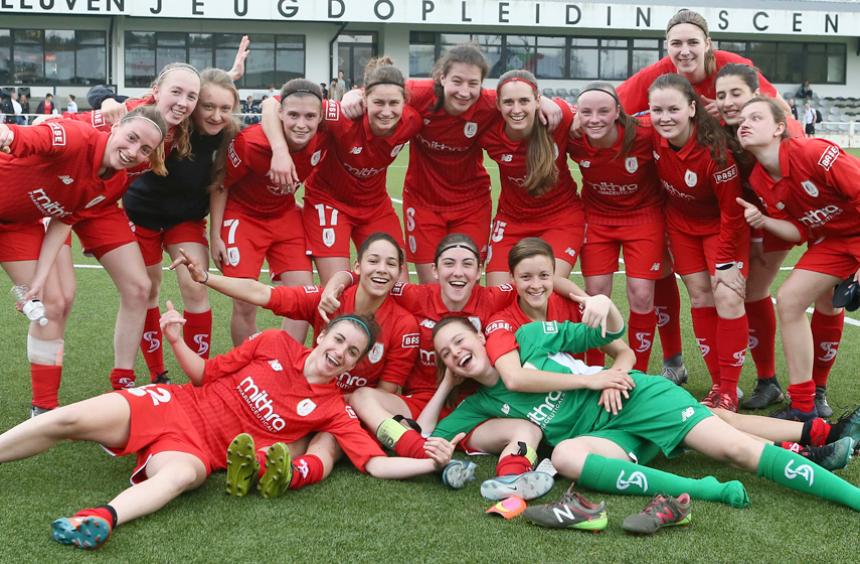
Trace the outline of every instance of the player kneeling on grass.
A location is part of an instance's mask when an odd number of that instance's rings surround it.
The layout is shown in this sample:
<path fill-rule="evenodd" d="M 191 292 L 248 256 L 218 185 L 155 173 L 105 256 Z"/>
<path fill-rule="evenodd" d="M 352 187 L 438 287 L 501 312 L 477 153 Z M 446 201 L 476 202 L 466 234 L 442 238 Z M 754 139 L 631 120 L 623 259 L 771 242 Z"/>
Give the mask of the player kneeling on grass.
<path fill-rule="evenodd" d="M 296 441 L 311 431 L 328 431 L 336 437 L 357 467 L 377 477 L 398 479 L 431 472 L 447 463 L 454 446 L 446 441 L 425 460 L 387 458 L 344 403 L 334 381 L 340 374 L 353 368 L 374 341 L 379 328 L 370 318 L 354 315 L 337 317 L 317 339 L 317 346 L 310 351 L 279 330 L 264 331 L 227 353 L 205 361 L 186 345 L 181 336 L 182 317 L 168 301 L 168 310 L 162 317 L 161 326 L 183 371 L 190 377 L 190 385 L 152 385 L 110 393 L 66 406 L 25 422 L 0 435 L 0 464 L 44 452 L 62 439 L 95 441 L 116 455 L 136 454 L 138 463 L 132 476 L 132 486 L 103 506 L 83 510 L 53 523 L 53 539 L 83 548 L 96 548 L 106 541 L 114 527 L 158 510 L 181 493 L 201 486 L 211 471 L 226 468 L 225 451 L 237 433 L 251 431 L 269 441 Z"/>
<path fill-rule="evenodd" d="M 617 394 L 605 409 L 599 404 L 607 402 L 600 389 L 589 389 L 589 376 L 582 376 L 582 388 L 544 393 L 510 392 L 489 361 L 483 338 L 468 322 L 453 318 L 444 320 L 434 327 L 434 343 L 439 357 L 453 375 L 477 380 L 484 387 L 464 400 L 452 414 L 438 423 L 432 436 L 449 437 L 467 431 L 488 417 L 528 418 L 542 428 L 546 441 L 555 448 L 551 461 L 561 474 L 595 490 L 616 494 L 639 495 L 661 492 L 676 496 L 687 492 L 691 497 L 722 502 L 739 508 L 749 505 L 748 495 L 740 481 L 721 483 L 712 477 L 690 479 L 644 466 L 631 460 L 647 461 L 647 444 L 654 443 L 667 457 L 685 446 L 708 456 L 757 473 L 784 486 L 842 504 L 860 512 L 860 490 L 803 456 L 738 431 L 703 407 L 687 392 L 664 379 L 630 370 L 631 389 L 620 393 L 626 398 L 622 409 L 618 409 L 621 396 Z M 523 363 L 542 371 L 570 373 L 581 369 L 567 353 L 578 353 L 620 338 L 624 329 L 621 315 L 613 305 L 607 323 L 607 335 L 581 324 L 548 322 L 524 324 L 515 334 Z M 860 433 L 860 417 L 852 417 L 831 439 L 845 442 L 844 455 L 848 457 Z M 546 507 L 547 520 L 560 518 L 550 505 Z M 577 526 L 577 517 L 556 526 Z"/>

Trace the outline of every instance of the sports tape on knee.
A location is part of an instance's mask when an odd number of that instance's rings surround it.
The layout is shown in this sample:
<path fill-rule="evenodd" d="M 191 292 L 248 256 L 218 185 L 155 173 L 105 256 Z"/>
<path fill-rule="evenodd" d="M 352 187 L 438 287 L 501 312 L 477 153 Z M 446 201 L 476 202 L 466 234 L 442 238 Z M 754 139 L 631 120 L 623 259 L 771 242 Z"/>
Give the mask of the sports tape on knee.
<path fill-rule="evenodd" d="M 51 366 L 62 366 L 63 362 L 64 343 L 64 339 L 44 340 L 28 335 L 27 342 L 27 347 L 28 359 L 30 363 L 35 364 Z"/>

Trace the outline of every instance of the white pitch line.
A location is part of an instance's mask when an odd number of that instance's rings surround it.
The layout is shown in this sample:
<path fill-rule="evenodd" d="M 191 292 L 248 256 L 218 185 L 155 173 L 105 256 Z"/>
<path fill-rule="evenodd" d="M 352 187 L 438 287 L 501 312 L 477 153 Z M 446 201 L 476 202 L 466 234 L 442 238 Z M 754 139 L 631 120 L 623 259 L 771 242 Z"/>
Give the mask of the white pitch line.
<path fill-rule="evenodd" d="M 100 264 L 95 265 L 91 264 L 74 264 L 74 269 L 105 270 Z M 845 323 L 854 326 L 860 327 L 860 321 L 847 316 L 845 318 Z M 211 272 L 219 273 L 218 269 L 213 267 L 208 269 Z M 809 308 L 805 311 L 810 314 L 814 311 L 813 308 Z M 269 273 L 269 269 L 262 269 L 260 273 Z M 781 270 L 791 270 L 793 267 L 782 267 Z M 413 275 L 417 275 L 417 272 L 413 271 L 408 271 L 408 274 Z M 581 275 L 581 271 L 573 271 L 572 274 Z M 616 274 L 623 274 L 625 271 L 617 271 Z M 164 271 L 170 270 L 166 267 L 163 267 Z M 776 303 L 776 299 L 772 298 L 773 302 Z"/>

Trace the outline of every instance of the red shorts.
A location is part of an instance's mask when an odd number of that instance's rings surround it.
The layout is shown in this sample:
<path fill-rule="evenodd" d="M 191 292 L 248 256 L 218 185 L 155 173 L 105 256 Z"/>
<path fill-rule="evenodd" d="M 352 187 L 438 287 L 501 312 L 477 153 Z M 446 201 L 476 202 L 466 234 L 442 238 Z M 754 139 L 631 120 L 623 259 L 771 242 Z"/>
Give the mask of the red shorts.
<path fill-rule="evenodd" d="M 574 266 L 584 239 L 584 213 L 581 208 L 574 208 L 567 213 L 533 222 L 514 220 L 498 213 L 493 223 L 487 267 L 486 272 L 508 272 L 508 254 L 515 244 L 525 237 L 539 237 L 551 246 L 556 259 L 561 259 Z"/>
<path fill-rule="evenodd" d="M 6 225 L 0 228 L 0 262 L 31 261 L 37 261 L 45 234 L 45 228 L 40 220 L 31 223 L 13 224 Z"/>
<path fill-rule="evenodd" d="M 801 257 L 794 268 L 816 272 L 844 279 L 856 273 L 860 267 L 860 234 L 850 237 L 835 239 L 826 239 L 809 245 L 808 249 Z"/>
<path fill-rule="evenodd" d="M 485 260 L 488 250 L 492 205 L 491 201 L 481 201 L 475 206 L 451 212 L 431 210 L 411 201 L 407 191 L 403 193 L 404 224 L 404 236 L 406 243 L 406 253 L 408 261 L 417 264 L 426 264 L 433 263 L 437 245 L 449 233 L 460 233 L 470 237 L 481 252 L 481 258 Z"/>
<path fill-rule="evenodd" d="M 780 238 L 764 230 L 762 237 L 763 252 L 767 253 L 774 252 L 784 252 L 792 249 L 799 243 L 790 242 Z"/>
<path fill-rule="evenodd" d="M 120 448 L 104 448 L 117 457 L 136 453 L 137 461 L 130 480 L 134 484 L 145 480 L 144 469 L 150 458 L 159 452 L 176 451 L 191 454 L 200 460 L 206 468 L 207 476 L 213 469 L 213 463 L 205 448 L 205 442 L 193 425 L 180 404 L 174 398 L 170 389 L 174 386 L 149 385 L 141 387 L 114 392 L 119 394 L 128 402 L 130 409 L 130 427 L 128 439 L 125 446 Z"/>
<path fill-rule="evenodd" d="M 618 269 L 619 252 L 623 249 L 626 277 L 654 280 L 661 278 L 662 262 L 665 249 L 665 222 L 657 222 L 622 226 L 595 224 L 587 224 L 581 254 L 581 265 L 584 276 L 594 276 L 610 274 Z"/>
<path fill-rule="evenodd" d="M 259 277 L 264 259 L 269 262 L 270 276 L 274 280 L 284 273 L 294 271 L 311 272 L 311 262 L 309 257 L 299 208 L 295 207 L 277 217 L 256 218 L 229 207 L 224 211 L 224 217 L 221 229 L 221 237 L 227 248 L 227 259 L 222 269 L 224 276 L 255 279 Z"/>
<path fill-rule="evenodd" d="M 107 206 L 101 215 L 80 221 L 72 227 L 80 240 L 85 254 L 89 254 L 99 259 L 109 252 L 123 246 L 137 241 L 133 232 L 131 223 L 122 209 L 118 206 Z"/>
<path fill-rule="evenodd" d="M 359 213 L 352 213 L 356 210 L 343 208 L 305 198 L 302 219 L 309 249 L 315 258 L 350 257 L 350 238 L 358 248 L 367 237 L 376 232 L 388 233 L 403 249 L 402 227 L 390 200 L 387 199 L 374 209 L 363 210 Z"/>
<path fill-rule="evenodd" d="M 692 235 L 669 228 L 669 239 L 675 272 L 682 276 L 706 271 L 713 276 L 715 271 L 720 242 L 719 234 L 703 236 Z M 748 277 L 749 263 L 749 229 L 744 229 L 747 240 L 740 243 L 741 255 L 735 259 L 739 262 L 740 270 L 744 277 Z"/>
<path fill-rule="evenodd" d="M 208 240 L 206 236 L 206 219 L 195 221 L 188 221 L 178 224 L 167 229 L 158 231 L 136 225 L 132 227 L 147 267 L 163 263 L 163 253 L 169 245 L 175 245 L 185 243 L 196 243 L 208 247 Z"/>

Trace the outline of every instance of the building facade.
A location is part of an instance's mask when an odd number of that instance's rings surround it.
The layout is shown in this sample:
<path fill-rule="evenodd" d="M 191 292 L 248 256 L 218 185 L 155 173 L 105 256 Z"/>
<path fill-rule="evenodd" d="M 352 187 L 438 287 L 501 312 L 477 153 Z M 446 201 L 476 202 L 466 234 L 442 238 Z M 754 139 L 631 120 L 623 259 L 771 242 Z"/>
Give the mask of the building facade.
<path fill-rule="evenodd" d="M 509 68 L 527 68 L 536 74 L 542 88 L 576 88 L 595 78 L 618 82 L 664 55 L 663 37 L 666 21 L 682 6 L 698 10 L 707 18 L 717 47 L 746 55 L 785 93 L 793 92 L 803 80 L 809 80 L 818 96 L 860 96 L 860 3 L 856 1 L 762 1 L 753 8 L 736 0 L 721 0 L 722 7 L 705 6 L 705 2 L 668 2 L 656 5 L 618 0 L 611 2 L 584 2 L 553 0 L 0 0 L 0 86 L 28 87 L 37 98 L 47 92 L 84 94 L 92 84 L 114 84 L 122 94 L 141 95 L 164 63 L 184 60 L 198 67 L 217 66 L 229 69 L 242 34 L 251 35 L 252 44 L 246 74 L 239 85 L 243 95 L 260 95 L 299 75 L 326 84 L 341 70 L 349 83 L 360 83 L 363 64 L 374 54 L 388 53 L 410 77 L 429 77 L 434 60 L 450 45 L 470 41 L 480 44 L 492 68 L 487 86 Z"/>

